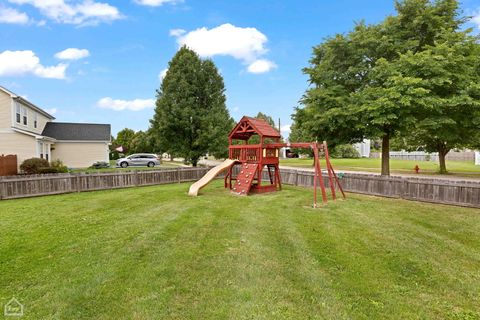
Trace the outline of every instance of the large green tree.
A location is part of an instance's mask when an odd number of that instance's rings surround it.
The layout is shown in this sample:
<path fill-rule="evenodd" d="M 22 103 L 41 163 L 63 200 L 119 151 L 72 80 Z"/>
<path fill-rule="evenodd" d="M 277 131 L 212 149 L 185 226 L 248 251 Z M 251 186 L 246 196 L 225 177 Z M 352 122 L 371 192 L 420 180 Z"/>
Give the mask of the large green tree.
<path fill-rule="evenodd" d="M 155 113 L 151 123 L 151 129 L 157 142 L 165 152 L 172 153 L 182 157 L 196 166 L 200 157 L 208 153 L 218 157 L 225 157 L 228 152 L 228 134 L 233 126 L 233 121 L 228 112 L 226 105 L 225 91 L 223 79 L 215 65 L 211 60 L 203 60 L 193 51 L 184 46 L 180 49 L 169 63 L 169 69 L 157 93 L 157 99 Z"/>
<path fill-rule="evenodd" d="M 311 140 L 326 140 L 332 145 L 359 142 L 366 137 L 383 137 L 385 157 L 383 157 L 382 174 L 389 174 L 388 161 L 388 142 L 390 137 L 399 130 L 403 123 L 396 120 L 404 119 L 409 110 L 405 108 L 395 108 L 386 100 L 375 101 L 378 95 L 370 88 L 374 86 L 382 86 L 387 76 L 381 68 L 376 68 L 379 61 L 392 61 L 396 56 L 396 48 L 392 37 L 394 33 L 391 18 L 380 24 L 368 26 L 363 23 L 357 24 L 353 31 L 345 35 L 337 35 L 327 39 L 314 49 L 311 65 L 303 70 L 309 77 L 312 85 L 307 91 L 302 99 L 303 108 L 298 108 L 293 117 L 295 124 L 294 128 L 301 131 L 305 135 L 309 135 Z"/>
<path fill-rule="evenodd" d="M 359 141 L 365 138 L 382 137 L 382 175 L 389 175 L 389 143 L 391 138 L 409 134 L 420 121 L 428 121 L 432 114 L 428 111 L 435 107 L 430 99 L 432 88 L 425 84 L 426 77 L 415 73 L 415 68 L 404 69 L 410 56 L 412 62 L 416 55 L 422 55 L 433 47 L 439 46 L 450 37 L 454 37 L 462 33 L 459 29 L 465 19 L 458 17 L 458 3 L 454 0 L 406 0 L 396 2 L 397 15 L 388 17 L 380 23 L 373 25 L 357 24 L 354 30 L 345 35 L 337 35 L 327 39 L 315 48 L 310 67 L 304 69 L 312 85 L 301 100 L 305 108 L 298 108 L 293 118 L 297 129 L 313 138 L 326 139 L 335 143 L 350 143 Z M 431 84 L 440 81 L 440 75 L 432 73 Z"/>
<path fill-rule="evenodd" d="M 401 57 L 399 61 L 399 72 L 404 79 L 408 77 L 418 79 L 413 87 L 426 90 L 428 93 L 423 97 L 424 107 L 411 128 L 405 136 L 405 141 L 411 146 L 420 147 L 429 152 L 438 152 L 439 157 L 440 173 L 447 173 L 445 157 L 451 149 L 478 146 L 480 142 L 477 134 L 480 122 L 480 53 L 476 38 L 467 35 L 468 30 L 464 32 L 446 34 L 446 39 L 432 46 L 428 46 L 421 52 L 409 52 Z"/>
<path fill-rule="evenodd" d="M 408 92 L 401 95 L 401 101 L 408 97 L 415 100 L 412 104 L 416 109 L 411 113 L 413 122 L 405 121 L 405 129 L 400 133 L 410 146 L 439 154 L 440 173 L 446 173 L 445 155 L 453 148 L 467 147 L 476 141 L 472 138 L 476 129 L 475 123 L 479 121 L 474 117 L 478 112 L 479 55 L 477 38 L 470 35 L 471 29 L 462 30 L 462 25 L 467 19 L 460 16 L 457 0 L 439 0 L 432 2 L 425 0 L 408 0 L 397 3 L 396 41 L 400 44 L 401 52 L 398 58 L 388 64 L 388 68 L 391 72 L 389 79 L 393 81 L 385 89 L 400 92 L 399 83 L 408 83 Z"/>

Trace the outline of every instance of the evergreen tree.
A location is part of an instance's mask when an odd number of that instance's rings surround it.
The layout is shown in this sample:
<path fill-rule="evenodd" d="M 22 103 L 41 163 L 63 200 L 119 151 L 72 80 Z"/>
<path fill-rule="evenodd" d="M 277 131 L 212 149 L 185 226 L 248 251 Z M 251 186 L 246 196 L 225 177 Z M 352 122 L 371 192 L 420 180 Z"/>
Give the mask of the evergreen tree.
<path fill-rule="evenodd" d="M 151 123 L 151 129 L 157 143 L 163 151 L 183 157 L 195 167 L 198 162 L 199 158 L 209 153 L 217 157 L 226 157 L 228 150 L 228 133 L 234 125 L 226 107 L 225 90 L 223 80 L 212 60 L 201 60 L 197 54 L 184 46 L 177 53 L 169 63 L 169 69 L 157 93 L 157 99 L 155 113 Z"/>

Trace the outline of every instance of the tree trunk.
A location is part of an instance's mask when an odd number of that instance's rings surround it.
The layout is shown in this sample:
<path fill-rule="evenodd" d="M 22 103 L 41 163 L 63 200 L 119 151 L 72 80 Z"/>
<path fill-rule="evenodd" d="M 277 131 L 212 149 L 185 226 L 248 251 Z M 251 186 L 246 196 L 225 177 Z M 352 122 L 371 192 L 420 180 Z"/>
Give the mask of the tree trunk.
<path fill-rule="evenodd" d="M 445 148 L 439 148 L 438 152 L 439 156 L 440 174 L 445 174 L 447 173 L 446 164 L 446 155 L 448 154 L 449 150 L 445 150 Z"/>
<path fill-rule="evenodd" d="M 389 176 L 390 175 L 389 156 L 390 147 L 389 146 L 389 142 L 390 136 L 389 138 L 389 133 L 384 133 L 383 137 L 382 138 L 382 156 L 381 175 L 385 176 Z"/>
<path fill-rule="evenodd" d="M 170 161 L 173 162 L 174 160 L 174 155 L 172 154 L 170 154 Z"/>
<path fill-rule="evenodd" d="M 197 167 L 198 159 L 192 159 L 191 162 L 193 167 Z"/>

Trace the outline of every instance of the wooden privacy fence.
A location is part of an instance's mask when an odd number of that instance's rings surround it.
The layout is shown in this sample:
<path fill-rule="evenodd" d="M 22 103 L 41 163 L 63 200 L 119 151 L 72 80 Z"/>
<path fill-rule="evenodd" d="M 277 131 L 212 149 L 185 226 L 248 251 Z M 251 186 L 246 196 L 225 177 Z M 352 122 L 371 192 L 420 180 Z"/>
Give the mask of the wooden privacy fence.
<path fill-rule="evenodd" d="M 343 175 L 340 181 L 344 190 L 349 192 L 388 197 L 436 203 L 480 208 L 480 181 L 460 180 L 433 179 L 410 177 L 383 177 L 378 175 L 368 174 L 352 174 L 348 173 Z M 282 183 L 308 187 L 313 186 L 313 172 L 297 170 L 290 170 L 282 169 L 281 172 Z M 324 183 L 328 186 L 328 179 L 324 179 Z"/>
<path fill-rule="evenodd" d="M 17 156 L 15 155 L 0 155 L 0 176 L 4 176 L 15 175 L 17 174 Z"/>
<path fill-rule="evenodd" d="M 53 174 L 21 176 L 0 177 L 0 199 L 9 199 L 57 194 L 99 190 L 104 190 L 129 187 L 154 185 L 195 181 L 201 178 L 210 168 L 176 168 L 178 169 L 144 170 L 97 173 L 75 173 Z"/>
<path fill-rule="evenodd" d="M 195 181 L 200 179 L 210 168 L 177 168 L 146 171 L 128 171 L 97 173 L 74 173 L 22 176 L 0 177 L 0 199 L 9 199 L 65 193 L 121 188 Z M 410 177 L 386 177 L 370 174 L 345 174 L 341 179 L 342 187 L 349 192 L 429 202 L 464 206 L 480 208 L 480 182 L 437 179 L 429 179 Z M 314 172 L 289 169 L 281 169 L 281 178 L 283 184 L 307 187 L 313 187 Z M 323 180 L 328 188 L 328 179 Z"/>

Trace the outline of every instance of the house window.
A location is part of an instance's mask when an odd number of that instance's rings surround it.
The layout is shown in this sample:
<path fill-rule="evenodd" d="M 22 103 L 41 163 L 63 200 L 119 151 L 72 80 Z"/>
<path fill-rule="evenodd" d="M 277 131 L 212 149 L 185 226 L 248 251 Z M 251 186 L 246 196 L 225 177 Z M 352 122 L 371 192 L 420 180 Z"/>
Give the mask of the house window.
<path fill-rule="evenodd" d="M 37 113 L 34 113 L 33 118 L 33 122 L 34 128 L 37 128 L 38 121 L 38 117 Z"/>
<path fill-rule="evenodd" d="M 26 125 L 28 124 L 27 117 L 27 108 L 23 107 L 22 110 L 23 120 L 23 124 Z"/>
<path fill-rule="evenodd" d="M 38 150 L 38 154 L 39 158 L 42 158 L 43 160 L 44 156 L 44 152 L 43 154 L 44 148 L 44 144 L 42 142 L 38 142 L 37 146 Z"/>
<path fill-rule="evenodd" d="M 19 123 L 21 122 L 21 108 L 19 104 L 17 102 L 16 105 L 16 122 Z"/>

